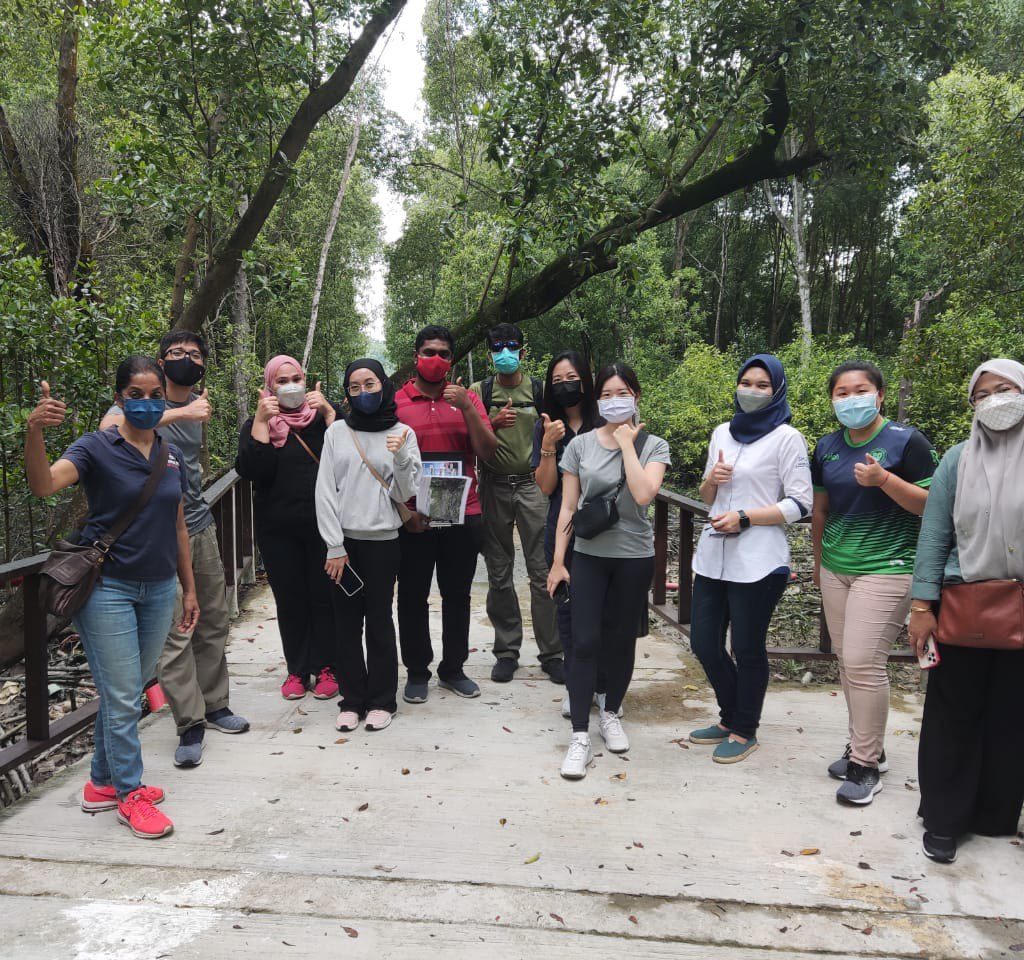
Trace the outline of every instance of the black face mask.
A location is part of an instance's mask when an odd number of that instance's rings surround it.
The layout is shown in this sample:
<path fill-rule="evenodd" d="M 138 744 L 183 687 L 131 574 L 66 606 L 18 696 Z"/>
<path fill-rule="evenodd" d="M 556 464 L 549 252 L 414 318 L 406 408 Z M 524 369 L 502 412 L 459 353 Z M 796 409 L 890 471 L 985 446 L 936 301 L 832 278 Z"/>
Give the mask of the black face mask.
<path fill-rule="evenodd" d="M 164 360 L 164 370 L 167 377 L 176 384 L 182 386 L 194 386 L 205 374 L 205 366 L 197 363 L 187 356 L 179 359 Z"/>
<path fill-rule="evenodd" d="M 554 399 L 558 405 L 564 409 L 577 405 L 582 400 L 583 394 L 582 385 L 580 381 L 564 381 L 552 385 L 552 392 Z"/>

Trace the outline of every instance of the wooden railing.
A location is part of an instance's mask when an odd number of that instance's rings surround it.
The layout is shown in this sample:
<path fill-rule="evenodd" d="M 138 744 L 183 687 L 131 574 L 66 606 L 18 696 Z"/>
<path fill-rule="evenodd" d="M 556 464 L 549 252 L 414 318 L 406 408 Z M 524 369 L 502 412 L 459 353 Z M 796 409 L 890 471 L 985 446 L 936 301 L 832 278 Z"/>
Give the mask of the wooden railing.
<path fill-rule="evenodd" d="M 654 505 L 655 566 L 649 603 L 650 609 L 688 636 L 691 617 L 693 582 L 692 565 L 696 520 L 708 520 L 708 508 L 704 503 L 663 488 L 657 496 Z M 825 660 L 834 659 L 829 633 L 823 612 L 819 611 L 819 647 L 769 647 L 767 652 L 770 658 L 802 661 Z M 668 602 L 670 528 L 669 517 L 672 510 L 678 513 L 678 553 L 679 565 L 675 603 Z M 913 662 L 917 659 L 908 649 L 899 649 L 890 654 L 890 661 Z"/>
<path fill-rule="evenodd" d="M 49 699 L 48 654 L 49 634 L 48 619 L 39 602 L 39 572 L 49 554 L 42 554 L 0 566 L 0 586 L 22 582 L 24 610 L 24 680 L 26 709 L 24 738 L 0 750 L 0 776 L 29 762 L 93 723 L 99 704 L 98 698 L 74 709 L 53 723 L 49 716 Z M 238 586 L 252 581 L 254 574 L 254 550 L 251 485 L 231 470 L 210 484 L 203 493 L 214 515 L 224 567 L 228 602 L 232 616 L 238 615 Z"/>

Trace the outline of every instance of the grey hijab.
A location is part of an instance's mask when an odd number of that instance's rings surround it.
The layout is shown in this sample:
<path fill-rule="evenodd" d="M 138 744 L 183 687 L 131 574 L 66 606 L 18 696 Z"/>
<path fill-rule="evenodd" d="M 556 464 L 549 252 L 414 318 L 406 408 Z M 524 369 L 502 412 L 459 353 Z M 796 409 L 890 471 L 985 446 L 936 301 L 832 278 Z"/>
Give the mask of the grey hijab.
<path fill-rule="evenodd" d="M 990 431 L 975 417 L 969 438 L 963 450 L 958 469 L 957 486 L 953 513 L 960 566 L 965 582 L 994 579 L 1024 579 L 1024 421 L 1007 431 Z M 986 372 L 996 374 L 1024 390 L 1024 364 L 1008 359 L 994 359 L 980 365 L 973 374 L 968 391 L 970 397 L 979 378 Z"/>

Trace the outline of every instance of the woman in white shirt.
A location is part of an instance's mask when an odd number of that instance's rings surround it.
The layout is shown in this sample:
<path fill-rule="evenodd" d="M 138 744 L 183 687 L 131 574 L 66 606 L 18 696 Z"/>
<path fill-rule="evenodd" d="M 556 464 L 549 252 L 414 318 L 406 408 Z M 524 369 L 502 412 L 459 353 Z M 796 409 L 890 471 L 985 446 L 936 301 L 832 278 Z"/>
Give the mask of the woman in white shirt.
<path fill-rule="evenodd" d="M 713 431 L 700 495 L 709 508 L 709 521 L 699 540 L 693 563 L 695 576 L 691 620 L 691 646 L 714 689 L 721 714 L 719 722 L 690 733 L 692 743 L 717 744 L 712 760 L 731 764 L 744 759 L 759 747 L 756 736 L 769 677 L 766 643 L 768 625 L 789 579 L 789 549 L 784 527 L 808 515 L 814 498 L 805 438 L 789 424 L 792 416 L 787 400 L 787 383 L 781 362 L 770 354 L 759 354 L 750 358 L 739 370 L 733 419 Z M 726 634 L 731 626 L 731 656 L 726 650 Z"/>

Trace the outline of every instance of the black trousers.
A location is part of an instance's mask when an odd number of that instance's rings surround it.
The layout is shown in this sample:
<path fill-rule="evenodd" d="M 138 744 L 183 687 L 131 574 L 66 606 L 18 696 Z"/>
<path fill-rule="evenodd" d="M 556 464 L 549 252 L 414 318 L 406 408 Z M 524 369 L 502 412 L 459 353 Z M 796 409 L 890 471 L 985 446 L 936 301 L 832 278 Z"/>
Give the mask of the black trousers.
<path fill-rule="evenodd" d="M 1024 800 L 1024 763 L 1020 762 L 1018 737 L 1024 718 L 1024 651 L 994 651 L 939 645 L 941 663 L 929 672 L 919 747 L 920 814 L 926 830 L 945 836 L 958 837 L 968 833 L 998 836 L 1016 834 Z"/>
<path fill-rule="evenodd" d="M 617 712 L 628 688 L 634 668 L 636 641 L 646 606 L 654 568 L 654 558 L 603 558 L 575 552 L 572 565 L 573 629 L 572 658 L 567 664 L 567 685 L 570 698 L 573 732 L 588 731 L 590 710 L 597 683 L 598 664 L 603 663 L 607 674 L 606 711 Z"/>
<path fill-rule="evenodd" d="M 772 616 L 788 582 L 787 574 L 776 573 L 749 584 L 696 576 L 693 588 L 691 624 L 691 649 L 700 662 L 715 692 L 720 711 L 721 725 L 743 737 L 754 737 L 758 728 L 769 680 L 769 665 L 766 649 L 766 637 Z M 731 623 L 732 656 L 726 650 L 726 633 Z"/>
<path fill-rule="evenodd" d="M 428 601 L 435 569 L 441 598 L 442 612 L 442 657 L 437 669 L 439 678 L 449 681 L 461 678 L 468 653 L 471 587 L 482 545 L 483 529 L 481 516 L 470 516 L 463 525 L 428 530 L 420 534 L 409 533 L 403 529 L 399 533 L 401 554 L 398 584 L 398 609 L 399 635 L 402 659 L 411 682 L 426 682 L 431 676 L 430 666 L 433 656 L 428 617 Z"/>
<path fill-rule="evenodd" d="M 370 710 L 381 709 L 394 713 L 397 708 L 398 658 L 392 609 L 396 579 L 399 571 L 400 545 L 398 539 L 380 541 L 358 540 L 345 537 L 345 546 L 352 569 L 364 582 L 364 588 L 350 598 L 335 584 L 331 589 L 337 628 L 336 660 L 338 671 L 337 677 L 341 693 L 339 709 L 363 715 Z M 365 656 L 364 651 L 364 622 L 365 626 Z"/>
<path fill-rule="evenodd" d="M 567 603 L 556 602 L 556 622 L 560 641 L 562 646 L 565 668 L 567 672 L 572 658 L 572 603 L 570 586 L 570 599 Z M 559 493 L 552 496 L 545 532 L 544 546 L 546 559 L 549 567 L 553 564 L 559 513 L 561 505 L 561 497 Z M 606 693 L 606 678 L 604 664 L 599 660 L 596 687 L 596 693 Z M 565 564 L 571 574 L 575 539 L 571 536 L 566 549 Z"/>
<path fill-rule="evenodd" d="M 257 529 L 256 538 L 277 607 L 278 623 L 288 672 L 307 679 L 325 666 L 334 667 L 334 626 L 330 595 L 331 583 L 325 572 L 326 548 L 317 530 L 311 528 L 290 533 Z"/>

